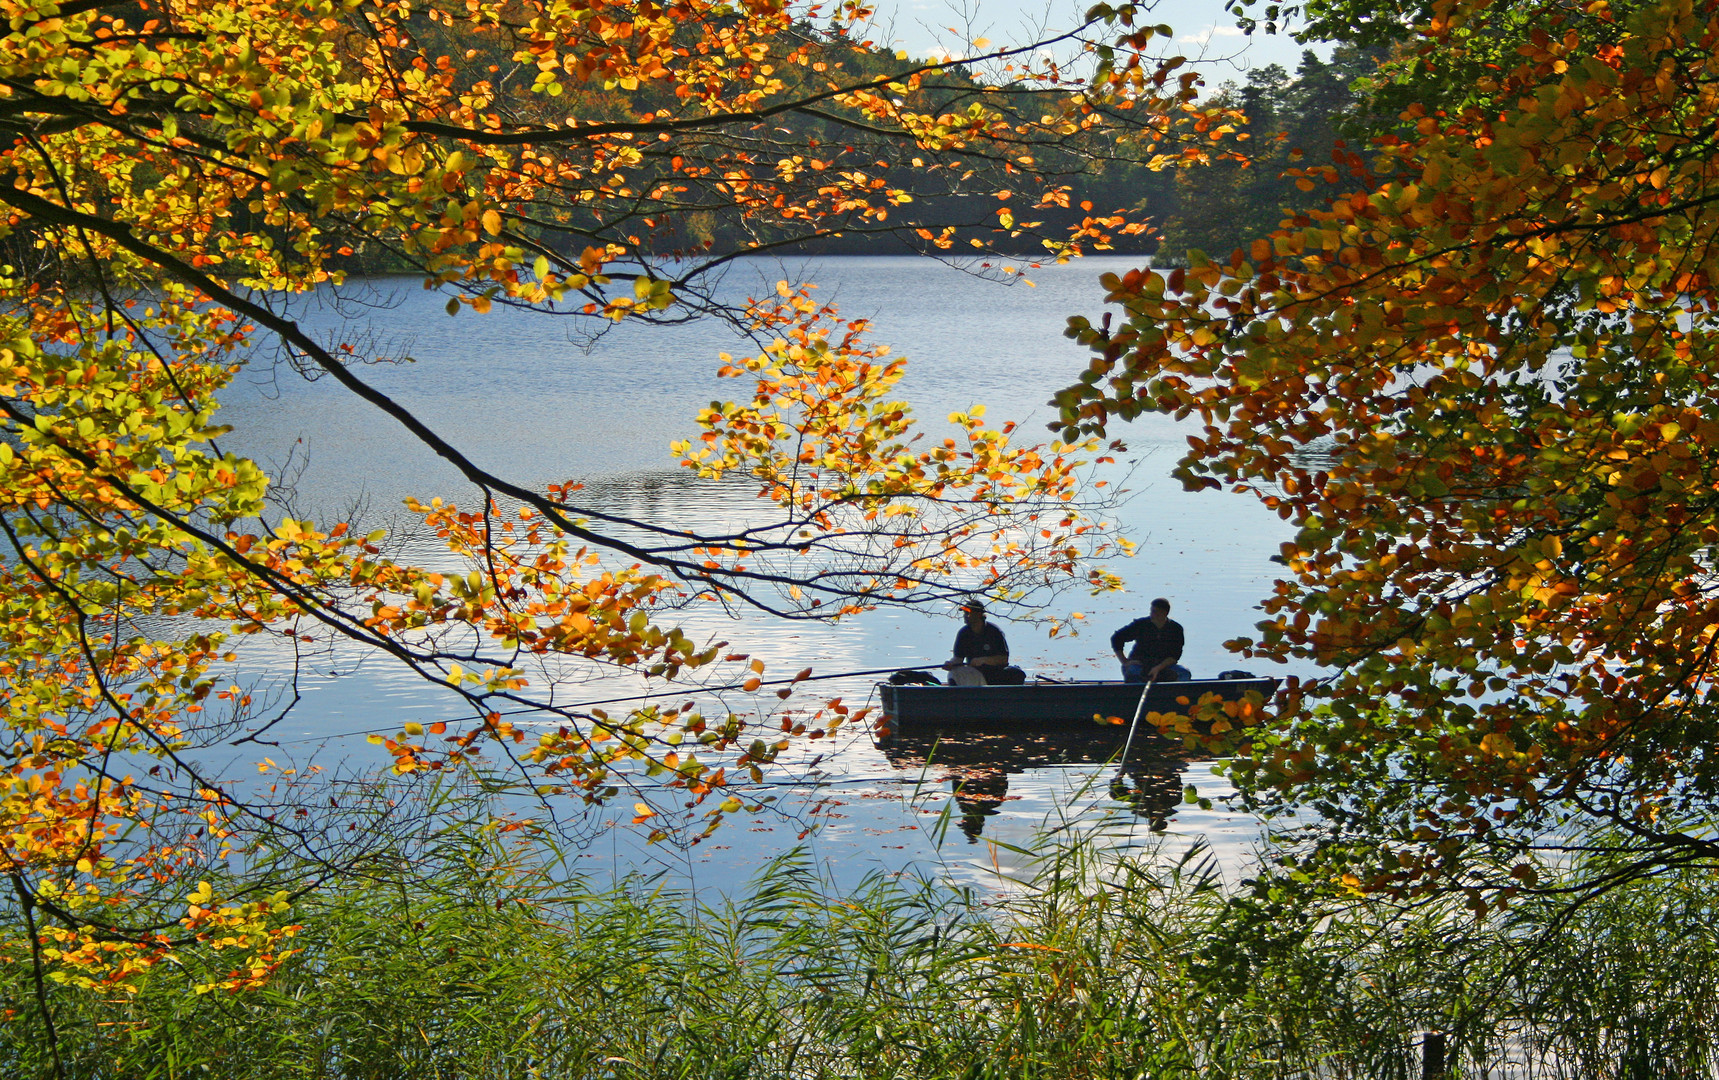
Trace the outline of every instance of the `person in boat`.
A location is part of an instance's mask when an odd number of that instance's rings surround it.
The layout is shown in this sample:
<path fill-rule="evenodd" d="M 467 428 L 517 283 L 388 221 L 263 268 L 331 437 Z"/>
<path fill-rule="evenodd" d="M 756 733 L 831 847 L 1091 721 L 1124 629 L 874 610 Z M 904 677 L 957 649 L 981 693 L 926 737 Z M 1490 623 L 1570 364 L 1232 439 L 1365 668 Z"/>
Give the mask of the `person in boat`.
<path fill-rule="evenodd" d="M 1170 603 L 1165 597 L 1152 600 L 1149 616 L 1137 619 L 1113 634 L 1111 640 L 1113 652 L 1122 664 L 1124 681 L 1133 683 L 1186 681 L 1192 674 L 1179 664 L 1184 645 L 1184 630 L 1179 623 L 1169 618 Z M 1134 648 L 1125 656 L 1123 647 L 1131 642 Z"/>
<path fill-rule="evenodd" d="M 965 625 L 958 631 L 954 642 L 952 659 L 943 665 L 950 673 L 950 685 L 974 685 L 993 684 L 1005 681 L 1009 663 L 1008 646 L 1003 633 L 997 626 L 986 619 L 984 606 L 976 600 L 963 605 Z"/>

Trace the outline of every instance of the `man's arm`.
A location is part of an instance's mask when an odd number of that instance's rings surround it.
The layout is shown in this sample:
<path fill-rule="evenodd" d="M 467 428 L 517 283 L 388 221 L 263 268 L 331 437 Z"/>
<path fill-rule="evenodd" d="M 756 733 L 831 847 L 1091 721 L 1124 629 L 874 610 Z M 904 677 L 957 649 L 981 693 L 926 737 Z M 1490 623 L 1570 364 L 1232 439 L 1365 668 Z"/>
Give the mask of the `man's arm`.
<path fill-rule="evenodd" d="M 957 631 L 953 646 L 951 659 L 943 665 L 946 669 L 961 665 L 966 662 L 963 659 L 963 649 L 966 639 L 970 636 L 968 628 L 964 626 Z M 970 644 L 966 650 L 971 651 Z"/>
<path fill-rule="evenodd" d="M 1133 639 L 1134 632 L 1140 620 L 1136 620 L 1112 634 L 1111 641 L 1113 652 L 1119 661 L 1126 661 L 1123 646 Z"/>

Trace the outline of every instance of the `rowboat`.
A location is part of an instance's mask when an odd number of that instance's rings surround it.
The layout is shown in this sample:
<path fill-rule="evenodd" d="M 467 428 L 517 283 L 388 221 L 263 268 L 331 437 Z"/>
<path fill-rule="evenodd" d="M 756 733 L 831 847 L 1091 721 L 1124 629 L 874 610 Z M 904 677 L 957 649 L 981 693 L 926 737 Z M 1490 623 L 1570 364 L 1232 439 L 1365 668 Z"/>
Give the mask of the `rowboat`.
<path fill-rule="evenodd" d="M 1089 731 L 1108 717 L 1131 721 L 1146 689 L 1145 712 L 1188 715 L 1191 709 L 1210 694 L 1223 701 L 1241 701 L 1251 693 L 1267 700 L 1276 692 L 1280 679 L 1251 677 L 1156 683 L 1148 690 L 1142 684 L 1100 680 L 1060 682 L 1043 681 L 1013 686 L 954 686 L 877 684 L 882 715 L 873 728 L 879 743 L 895 737 L 960 731 L 1049 730 Z"/>

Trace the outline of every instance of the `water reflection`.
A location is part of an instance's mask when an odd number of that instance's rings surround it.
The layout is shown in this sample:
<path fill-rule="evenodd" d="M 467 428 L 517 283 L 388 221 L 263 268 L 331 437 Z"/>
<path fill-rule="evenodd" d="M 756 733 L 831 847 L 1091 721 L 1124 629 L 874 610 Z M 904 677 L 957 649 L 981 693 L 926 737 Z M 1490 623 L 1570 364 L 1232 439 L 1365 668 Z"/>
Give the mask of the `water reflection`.
<path fill-rule="evenodd" d="M 1010 777 L 1074 765 L 1107 765 L 1115 760 L 1122 747 L 1114 733 L 966 733 L 954 738 L 898 738 L 881 749 L 891 766 L 904 772 L 914 771 L 948 785 L 959 812 L 957 823 L 970 844 L 980 842 L 987 819 L 996 816 L 1004 803 L 1019 796 L 1010 796 Z M 1167 741 L 1163 745 L 1136 749 L 1125 769 L 1111 779 L 1107 793 L 1124 811 L 1145 820 L 1153 831 L 1164 832 L 1183 798 L 1189 759 L 1166 756 L 1175 746 Z M 1093 772 L 1091 783 L 1101 783 L 1102 772 Z"/>
<path fill-rule="evenodd" d="M 1182 803 L 1185 789 L 1184 777 L 1188 762 L 1176 760 L 1150 759 L 1130 762 L 1123 772 L 1112 780 L 1108 790 L 1113 799 L 1126 805 L 1134 815 L 1147 819 L 1151 831 L 1162 832 L 1167 830 L 1170 819 Z"/>

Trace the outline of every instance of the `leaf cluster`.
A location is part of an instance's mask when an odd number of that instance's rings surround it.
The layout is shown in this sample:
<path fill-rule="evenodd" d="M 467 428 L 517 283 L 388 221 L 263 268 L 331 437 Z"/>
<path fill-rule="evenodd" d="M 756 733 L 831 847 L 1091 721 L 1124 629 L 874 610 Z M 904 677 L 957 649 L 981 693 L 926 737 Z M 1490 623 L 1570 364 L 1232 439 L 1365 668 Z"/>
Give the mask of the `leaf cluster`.
<path fill-rule="evenodd" d="M 1258 636 L 1232 643 L 1246 655 L 1317 660 L 1329 673 L 1288 689 L 1278 726 L 1237 742 L 1243 787 L 1326 815 L 1336 850 L 1367 888 L 1411 894 L 1457 888 L 1480 908 L 1537 887 L 1532 851 L 1582 850 L 1588 830 L 1604 825 L 1627 876 L 1714 862 L 1715 641 L 1713 383 L 1716 259 L 1714 5 L 1557 8 L 1526 33 L 1510 67 L 1475 84 L 1484 102 L 1445 112 L 1414 105 L 1400 116 L 1414 134 L 1381 137 L 1376 180 L 1259 238 L 1224 261 L 1201 260 L 1173 273 L 1134 272 L 1106 283 L 1129 319 L 1116 333 L 1075 319 L 1069 332 L 1095 349 L 1088 379 L 1057 397 L 1068 432 L 1093 433 L 1149 410 L 1202 423 L 1176 473 L 1189 486 L 1251 491 L 1297 529 Z M 1428 50 L 1467 47 L 1456 31 L 1491 9 L 1455 3 L 1421 33 Z"/>
<path fill-rule="evenodd" d="M 1105 542 L 1078 495 L 1079 449 L 1028 447 L 966 415 L 956 442 L 924 447 L 907 406 L 886 397 L 902 371 L 796 281 L 750 304 L 719 297 L 715 282 L 736 257 L 844 237 L 890 237 L 926 252 L 1027 250 L 1059 260 L 1144 232 L 1144 223 L 1073 199 L 1076 179 L 1120 162 L 1160 169 L 1201 158 L 1182 130 L 1205 120 L 1191 75 L 1144 59 L 1154 37 L 1133 6 L 1103 7 L 1067 33 L 946 63 L 888 55 L 852 35 L 863 11 L 844 7 L 828 27 L 780 0 L 405 2 L 382 0 L 23 1 L 0 6 L 0 127 L 5 134 L 0 236 L 17 261 L 0 282 L 0 696 L 7 707 L 0 747 L 0 844 L 23 919 L 35 1013 L 53 1051 L 53 984 L 131 992 L 148 973 L 207 949 L 237 958 L 213 987 L 249 986 L 272 975 L 290 948 L 290 903 L 362 863 L 378 830 L 341 818 L 344 796 L 292 763 L 263 758 L 255 785 L 203 763 L 264 742 L 299 703 L 301 657 L 337 646 L 397 664 L 448 693 L 448 719 L 374 735 L 394 778 L 507 776 L 555 820 L 552 799 L 599 802 L 632 790 L 654 837 L 698 835 L 744 804 L 728 779 L 756 778 L 794 738 L 821 738 L 857 715 L 837 699 L 778 716 L 808 673 L 778 681 L 756 717 L 704 716 L 691 706 L 604 711 L 556 692 L 569 679 L 608 675 L 759 692 L 763 669 L 718 641 L 691 639 L 672 613 L 705 602 L 806 620 L 987 593 L 1014 605 L 1071 582 L 1113 586 L 1080 562 Z M 316 289 L 337 296 L 350 268 L 409 268 L 462 319 L 508 304 L 593 328 L 718 316 L 757 346 L 751 401 L 712 404 L 688 470 L 758 482 L 762 517 L 709 530 L 606 513 L 572 480 L 542 488 L 487 468 L 369 380 L 366 338 L 320 340 L 296 321 L 291 298 Z M 356 520 L 321 522 L 293 513 L 262 468 L 222 448 L 216 396 L 241 366 L 272 355 L 362 401 L 380 424 L 451 464 L 469 488 L 415 498 L 408 507 L 446 549 L 435 567 L 396 557 L 392 538 Z M 241 654 L 293 658 L 276 696 L 240 685 Z"/>

